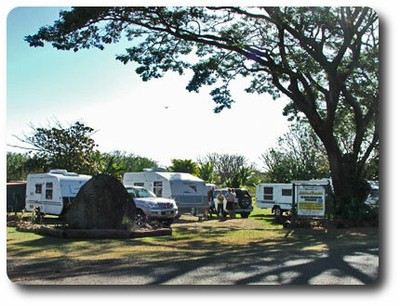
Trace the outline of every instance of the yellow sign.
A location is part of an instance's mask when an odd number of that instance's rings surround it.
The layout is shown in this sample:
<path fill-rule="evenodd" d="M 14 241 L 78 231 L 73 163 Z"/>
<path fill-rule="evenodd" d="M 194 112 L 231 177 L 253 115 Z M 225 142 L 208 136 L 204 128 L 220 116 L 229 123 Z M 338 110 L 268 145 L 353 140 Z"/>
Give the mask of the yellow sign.
<path fill-rule="evenodd" d="M 297 214 L 300 216 L 324 216 L 325 212 L 325 190 L 323 186 L 315 186 L 299 185 L 297 191 L 297 208 L 298 206 Z"/>

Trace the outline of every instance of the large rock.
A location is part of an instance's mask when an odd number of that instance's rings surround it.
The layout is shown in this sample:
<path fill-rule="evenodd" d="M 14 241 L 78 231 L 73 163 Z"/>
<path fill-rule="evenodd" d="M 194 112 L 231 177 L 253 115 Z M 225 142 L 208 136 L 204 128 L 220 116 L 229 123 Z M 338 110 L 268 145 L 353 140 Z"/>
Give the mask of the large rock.
<path fill-rule="evenodd" d="M 74 229 L 126 229 L 132 224 L 135 217 L 136 209 L 135 204 L 123 185 L 119 181 L 113 177 L 108 175 L 101 174 L 94 177 L 85 184 L 81 188 L 73 202 L 66 210 L 64 218 L 69 228 Z"/>

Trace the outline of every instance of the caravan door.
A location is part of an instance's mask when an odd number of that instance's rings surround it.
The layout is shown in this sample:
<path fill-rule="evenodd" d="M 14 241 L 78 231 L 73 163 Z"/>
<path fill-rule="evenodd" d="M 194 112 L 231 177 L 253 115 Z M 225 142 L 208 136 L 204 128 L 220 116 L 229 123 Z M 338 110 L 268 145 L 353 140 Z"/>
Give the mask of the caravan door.
<path fill-rule="evenodd" d="M 47 214 L 60 215 L 63 209 L 63 203 L 61 197 L 60 189 L 60 185 L 59 181 L 55 178 L 53 177 L 49 177 L 51 178 L 47 178 L 43 185 L 44 191 L 42 194 L 42 198 L 44 210 L 43 212 Z"/>
<path fill-rule="evenodd" d="M 42 202 L 43 184 L 43 182 L 41 178 L 35 179 L 36 180 L 32 180 L 28 178 L 26 192 L 26 204 L 25 208 L 27 211 L 31 211 Z"/>
<path fill-rule="evenodd" d="M 35 207 L 39 207 L 41 212 L 46 214 L 50 214 L 57 215 L 61 214 L 63 208 L 63 204 L 60 198 L 60 188 L 59 183 L 57 179 L 49 176 L 50 177 L 41 177 L 31 181 L 30 183 L 28 179 L 27 194 L 26 209 L 29 211 L 33 211 Z"/>

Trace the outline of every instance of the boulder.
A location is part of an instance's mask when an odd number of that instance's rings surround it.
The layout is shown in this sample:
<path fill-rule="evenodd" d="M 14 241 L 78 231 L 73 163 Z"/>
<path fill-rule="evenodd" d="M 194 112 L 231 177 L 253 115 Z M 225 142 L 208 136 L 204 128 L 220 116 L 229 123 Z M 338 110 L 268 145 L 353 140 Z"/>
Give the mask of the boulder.
<path fill-rule="evenodd" d="M 101 174 L 91 178 L 86 184 L 82 186 L 73 202 L 66 210 L 64 215 L 64 219 L 67 226 L 72 229 L 128 229 L 133 223 L 136 212 L 135 204 L 125 188 L 117 179 L 109 175 Z"/>

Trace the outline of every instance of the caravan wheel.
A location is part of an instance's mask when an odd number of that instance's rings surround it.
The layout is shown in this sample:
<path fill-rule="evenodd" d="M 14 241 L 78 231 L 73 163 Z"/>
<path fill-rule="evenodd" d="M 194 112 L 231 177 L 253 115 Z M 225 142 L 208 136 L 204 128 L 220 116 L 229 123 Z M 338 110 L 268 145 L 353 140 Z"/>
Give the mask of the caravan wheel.
<path fill-rule="evenodd" d="M 283 212 L 282 211 L 280 207 L 279 206 L 275 206 L 277 207 L 274 207 L 273 211 L 275 216 L 277 217 L 282 215 Z"/>

